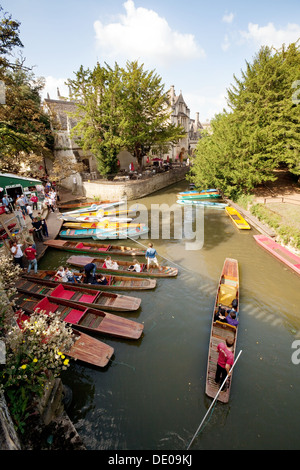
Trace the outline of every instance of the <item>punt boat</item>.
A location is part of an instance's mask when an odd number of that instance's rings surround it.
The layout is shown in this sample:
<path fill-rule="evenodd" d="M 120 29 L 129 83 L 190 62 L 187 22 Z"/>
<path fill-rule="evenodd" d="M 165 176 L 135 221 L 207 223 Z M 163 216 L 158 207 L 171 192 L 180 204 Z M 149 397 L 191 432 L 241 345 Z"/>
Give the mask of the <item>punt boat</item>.
<path fill-rule="evenodd" d="M 109 292 L 82 287 L 81 284 L 75 284 L 71 283 L 59 284 L 55 282 L 43 280 L 39 281 L 22 278 L 15 283 L 15 287 L 21 292 L 29 294 L 38 294 L 42 296 L 49 296 L 53 298 L 64 299 L 89 307 L 95 308 L 107 311 L 113 311 L 122 312 L 135 311 L 139 309 L 141 304 L 141 299 L 135 297 L 122 295 Z"/>
<path fill-rule="evenodd" d="M 296 255 L 286 248 L 265 235 L 254 235 L 254 238 L 257 243 L 268 252 L 290 268 L 299 275 L 300 273 L 300 256 Z"/>
<path fill-rule="evenodd" d="M 224 209 L 236 227 L 241 230 L 245 229 L 247 230 L 251 229 L 250 225 L 247 222 L 239 213 L 235 208 L 229 206 Z"/>
<path fill-rule="evenodd" d="M 136 249 L 132 247 L 106 244 L 102 244 L 95 242 L 80 242 L 69 240 L 62 240 L 57 239 L 53 240 L 44 241 L 44 245 L 53 248 L 65 251 L 81 253 L 90 253 L 95 254 L 104 253 L 110 255 L 122 255 L 135 256 L 145 256 L 146 250 Z"/>
<path fill-rule="evenodd" d="M 219 282 L 212 316 L 208 355 L 206 379 L 206 387 L 205 392 L 210 398 L 215 398 L 219 390 L 219 385 L 215 383 L 215 378 L 218 356 L 217 345 L 222 342 L 225 343 L 227 338 L 234 339 L 234 344 L 231 351 L 235 354 L 238 328 L 227 323 L 215 320 L 215 315 L 218 311 L 219 305 L 226 310 L 232 308 L 232 302 L 235 301 L 237 314 L 239 310 L 239 273 L 237 259 L 226 258 L 224 263 Z M 225 390 L 219 393 L 218 400 L 224 403 L 229 401 L 232 379 L 232 375 L 227 380 Z"/>
<path fill-rule="evenodd" d="M 106 367 L 114 353 L 114 348 L 99 340 L 85 333 L 79 331 L 74 328 L 72 328 L 74 343 L 69 349 L 64 349 L 62 345 L 60 346 L 64 354 L 72 359 L 79 360 L 87 364 L 99 367 Z M 30 318 L 21 310 L 16 313 L 16 322 L 21 330 L 24 328 L 23 323 Z M 33 299 L 34 302 L 37 299 Z"/>
<path fill-rule="evenodd" d="M 155 289 L 157 281 L 155 279 L 143 278 L 136 278 L 127 276 L 117 275 L 111 275 L 108 273 L 103 275 L 107 281 L 106 285 L 93 284 L 81 283 L 80 286 L 103 291 L 104 290 L 114 290 L 127 291 L 146 290 Z M 59 280 L 57 280 L 56 274 L 57 270 L 39 270 L 37 274 L 24 272 L 21 276 L 27 279 L 51 281 L 57 284 L 69 285 L 69 282 L 62 282 Z M 76 271 L 74 274 L 78 276 L 82 273 Z"/>
<path fill-rule="evenodd" d="M 128 271 L 128 269 L 132 264 L 133 262 L 114 259 L 114 260 L 118 265 L 118 269 L 107 269 L 104 258 L 96 258 L 85 256 L 80 256 L 72 255 L 67 261 L 67 263 L 77 267 L 83 269 L 86 264 L 91 263 L 95 264 L 98 272 L 107 272 L 115 274 L 127 274 L 132 276 L 143 277 L 175 277 L 178 273 L 178 269 L 173 267 L 166 266 L 162 266 L 160 271 L 158 267 L 150 267 L 148 272 L 146 264 L 141 264 L 141 272 Z"/>
<path fill-rule="evenodd" d="M 42 311 L 48 314 L 51 312 L 59 315 L 60 320 L 68 323 L 76 329 L 83 330 L 87 333 L 98 333 L 125 339 L 139 339 L 143 331 L 144 325 L 134 321 L 96 309 L 83 306 L 67 300 L 49 297 L 45 297 L 35 293 L 30 295 L 20 292 L 13 297 L 18 308 L 22 309 L 26 313 L 31 314 L 36 310 Z"/>

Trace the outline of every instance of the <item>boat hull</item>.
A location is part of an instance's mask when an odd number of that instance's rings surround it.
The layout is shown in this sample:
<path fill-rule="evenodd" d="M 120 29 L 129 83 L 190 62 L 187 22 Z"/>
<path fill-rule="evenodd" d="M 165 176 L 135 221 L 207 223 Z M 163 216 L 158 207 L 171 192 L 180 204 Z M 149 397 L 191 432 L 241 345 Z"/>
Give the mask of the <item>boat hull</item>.
<path fill-rule="evenodd" d="M 135 278 L 127 276 L 104 274 L 107 280 L 108 284 L 106 285 L 89 284 L 83 283 L 79 285 L 89 288 L 102 291 L 105 290 L 131 291 L 150 290 L 156 288 L 156 280 L 147 278 Z M 39 270 L 37 274 L 24 272 L 21 276 L 27 279 L 38 280 L 44 280 L 53 282 L 57 284 L 70 285 L 70 283 L 66 282 L 61 282 L 57 280 L 55 276 L 57 271 L 53 270 Z M 79 276 L 80 272 L 73 273 Z"/>
<path fill-rule="evenodd" d="M 215 377 L 217 366 L 218 354 L 217 345 L 222 342 L 225 343 L 228 337 L 235 340 L 232 350 L 234 356 L 235 356 L 238 327 L 231 326 L 227 323 L 223 323 L 219 321 L 215 321 L 215 314 L 217 311 L 220 303 L 225 308 L 231 309 L 233 299 L 236 299 L 237 303 L 236 311 L 239 312 L 239 272 L 237 260 L 233 259 L 227 258 L 224 263 L 221 275 L 219 282 L 212 316 L 207 366 L 206 381 L 206 385 L 205 394 L 211 398 L 215 398 L 219 390 L 219 385 L 215 383 Z M 232 373 L 231 376 L 227 381 L 227 389 L 219 393 L 218 400 L 226 404 L 229 400 L 232 381 Z"/>
<path fill-rule="evenodd" d="M 293 270 L 296 274 L 300 275 L 300 256 L 293 253 L 270 238 L 266 236 L 262 235 L 254 235 L 254 239 L 260 246 L 277 259 Z"/>
<path fill-rule="evenodd" d="M 105 260 L 104 258 L 94 258 L 86 256 L 74 256 L 76 255 L 70 257 L 67 261 L 67 263 L 77 267 L 83 269 L 86 264 L 91 263 L 95 263 L 98 272 L 109 273 L 134 276 L 135 277 L 175 277 L 178 273 L 178 269 L 166 266 L 163 266 L 161 272 L 157 267 L 153 268 L 151 266 L 148 272 L 145 265 L 142 266 L 142 272 L 138 272 L 128 271 L 129 266 L 131 266 L 132 262 L 120 260 L 113 260 L 118 263 L 119 269 L 116 270 L 103 267 Z"/>
<path fill-rule="evenodd" d="M 235 226 L 240 230 L 247 230 L 251 229 L 251 228 L 247 221 L 241 216 L 237 210 L 232 207 L 229 206 L 224 209 L 232 221 Z"/>
<path fill-rule="evenodd" d="M 83 242 L 69 241 L 61 240 L 57 239 L 53 240 L 44 241 L 44 245 L 53 248 L 71 252 L 97 254 L 101 253 L 118 255 L 135 256 L 145 256 L 146 250 L 137 250 L 133 248 L 124 246 L 113 245 L 107 244 L 101 244 L 94 242 Z"/>

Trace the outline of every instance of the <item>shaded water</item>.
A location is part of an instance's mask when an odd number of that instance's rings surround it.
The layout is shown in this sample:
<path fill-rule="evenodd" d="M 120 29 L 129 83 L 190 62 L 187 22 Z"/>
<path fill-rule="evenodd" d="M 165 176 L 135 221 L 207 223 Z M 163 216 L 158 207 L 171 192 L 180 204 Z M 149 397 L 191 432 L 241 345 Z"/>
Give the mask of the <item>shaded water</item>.
<path fill-rule="evenodd" d="M 137 342 L 124 341 L 106 337 L 98 338 L 115 347 L 115 354 L 109 366 L 104 371 L 74 362 L 62 379 L 73 390 L 73 400 L 68 413 L 88 449 L 99 450 L 185 450 L 211 404 L 211 400 L 205 396 L 205 378 L 212 310 L 219 278 L 225 257 L 235 258 L 239 261 L 240 279 L 240 323 L 236 352 L 243 350 L 234 372 L 229 405 L 218 404 L 190 449 L 297 449 L 299 445 L 297 409 L 300 392 L 300 366 L 292 363 L 292 344 L 300 327 L 299 304 L 300 278 L 258 246 L 253 239 L 256 230 L 241 232 L 235 228 L 223 210 L 205 209 L 204 246 L 200 251 L 186 251 L 184 240 L 153 240 L 158 253 L 181 267 L 177 279 L 158 279 L 155 291 L 125 293 L 143 298 L 140 312 L 122 315 L 144 324 L 144 337 Z M 177 191 L 186 189 L 186 183 L 180 183 L 136 202 L 147 205 L 164 203 L 175 204 Z M 66 261 L 70 254 L 49 250 L 39 265 L 41 269 L 55 268 Z M 139 240 L 146 246 L 149 240 Z M 126 245 L 134 245 L 135 241 L 129 241 Z M 161 258 L 164 264 L 172 264 Z"/>

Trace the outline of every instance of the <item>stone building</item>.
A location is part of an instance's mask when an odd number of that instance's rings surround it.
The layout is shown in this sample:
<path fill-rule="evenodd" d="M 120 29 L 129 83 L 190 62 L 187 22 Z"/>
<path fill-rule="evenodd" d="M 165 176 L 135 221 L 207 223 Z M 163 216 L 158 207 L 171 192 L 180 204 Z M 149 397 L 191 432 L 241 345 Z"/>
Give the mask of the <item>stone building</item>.
<path fill-rule="evenodd" d="M 59 90 L 57 90 L 57 99 L 50 99 L 49 94 L 44 101 L 44 107 L 50 116 L 51 126 L 54 138 L 54 157 L 61 162 L 83 163 L 83 171 L 64 178 L 62 185 L 68 188 L 72 189 L 76 188 L 77 194 L 82 186 L 83 181 L 99 179 L 100 175 L 97 170 L 97 162 L 93 155 L 79 147 L 75 140 L 71 138 L 71 129 L 76 125 L 76 121 L 72 115 L 76 110 L 76 103 L 68 100 L 60 96 Z M 174 86 L 171 86 L 170 92 L 171 122 L 176 125 L 180 124 L 185 129 L 186 133 L 185 137 L 176 144 L 169 147 L 168 152 L 160 156 L 165 159 L 170 158 L 175 162 L 180 155 L 185 158 L 192 154 L 199 138 L 202 126 L 199 120 L 199 113 L 196 113 L 196 120 L 190 119 L 190 111 L 184 100 L 181 92 L 176 97 Z M 131 161 L 137 169 L 137 163 L 131 154 L 124 149 L 118 156 L 120 164 L 120 169 L 128 170 Z M 49 160 L 46 160 L 46 169 L 51 172 L 53 163 Z"/>

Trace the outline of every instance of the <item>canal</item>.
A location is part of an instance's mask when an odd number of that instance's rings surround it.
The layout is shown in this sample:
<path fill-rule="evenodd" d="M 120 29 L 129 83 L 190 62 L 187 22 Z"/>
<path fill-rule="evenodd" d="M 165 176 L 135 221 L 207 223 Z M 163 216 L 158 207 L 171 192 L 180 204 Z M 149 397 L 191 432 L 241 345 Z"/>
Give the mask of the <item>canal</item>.
<path fill-rule="evenodd" d="M 298 337 L 300 326 L 299 306 L 300 296 L 300 278 L 258 246 L 253 237 L 257 230 L 237 231 L 224 210 L 204 209 L 204 243 L 200 250 L 187 250 L 185 239 L 155 239 L 153 242 L 163 264 L 179 267 L 178 278 L 158 279 L 156 290 L 140 292 L 135 291 L 123 293 L 140 297 L 143 304 L 138 312 L 123 315 L 144 324 L 144 336 L 137 342 L 124 341 L 106 337 L 98 337 L 115 348 L 115 354 L 108 368 L 101 370 L 75 362 L 62 377 L 63 382 L 72 389 L 73 397 L 68 413 L 85 445 L 89 450 L 155 450 L 160 451 L 185 450 L 213 401 L 205 396 L 205 378 L 212 311 L 219 279 L 225 258 L 230 257 L 238 260 L 240 275 L 240 322 L 236 352 L 242 351 L 234 373 L 229 404 L 216 404 L 190 450 L 253 449 L 299 449 L 298 403 L 300 394 L 300 365 L 292 362 L 293 343 Z M 147 206 L 164 203 L 170 206 L 176 202 L 176 192 L 187 189 L 187 183 L 182 182 L 135 202 Z M 48 249 L 39 266 L 40 269 L 53 269 L 65 263 L 70 254 Z M 137 240 L 146 246 L 149 239 Z M 133 246 L 137 242 L 129 240 L 126 244 Z M 128 206 L 134 205 L 135 201 L 129 201 Z"/>

